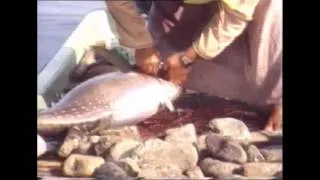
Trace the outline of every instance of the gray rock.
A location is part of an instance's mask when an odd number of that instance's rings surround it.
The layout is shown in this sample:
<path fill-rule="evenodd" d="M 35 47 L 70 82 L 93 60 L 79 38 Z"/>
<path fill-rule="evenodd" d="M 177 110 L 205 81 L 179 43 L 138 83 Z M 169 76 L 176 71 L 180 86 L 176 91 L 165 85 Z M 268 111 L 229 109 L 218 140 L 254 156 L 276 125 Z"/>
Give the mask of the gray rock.
<path fill-rule="evenodd" d="M 130 158 L 125 158 L 124 161 L 131 170 L 137 172 L 141 177 L 161 175 L 161 176 L 171 176 L 172 174 L 177 175 L 182 175 L 182 172 L 192 169 L 196 166 L 198 159 L 198 155 L 195 147 L 189 143 L 178 142 L 169 142 L 163 141 L 159 139 L 149 139 L 142 144 L 133 149 L 132 154 Z M 175 173 L 172 172 L 174 169 Z M 156 177 L 159 178 L 160 176 Z"/>
<path fill-rule="evenodd" d="M 195 167 L 195 168 L 186 172 L 186 174 L 189 178 L 194 179 L 201 179 L 205 178 L 205 177 L 200 167 L 198 166 Z"/>
<path fill-rule="evenodd" d="M 138 126 L 133 125 L 131 126 L 125 126 L 117 128 L 109 129 L 105 130 L 100 132 L 100 136 L 114 136 L 133 139 L 140 141 L 138 140 L 142 140 L 141 139 L 140 133 L 137 127 Z"/>
<path fill-rule="evenodd" d="M 206 149 L 207 149 L 206 140 L 206 138 L 207 134 L 203 134 L 197 137 L 197 139 L 196 146 L 199 152 L 200 151 Z"/>
<path fill-rule="evenodd" d="M 217 152 L 220 150 L 224 142 L 226 141 L 225 138 L 222 137 L 218 135 L 211 133 L 206 136 L 205 141 L 206 146 L 210 152 L 212 156 L 216 156 Z"/>
<path fill-rule="evenodd" d="M 97 179 L 101 179 L 116 180 L 127 180 L 132 179 L 127 175 L 125 171 L 116 164 L 112 162 L 106 162 L 95 171 L 93 176 Z"/>
<path fill-rule="evenodd" d="M 243 141 L 249 141 L 250 139 L 250 132 L 247 126 L 241 121 L 237 119 L 233 118 L 214 118 L 216 119 L 212 119 L 209 123 L 209 127 L 213 130 L 212 131 L 219 134 L 223 136 L 231 137 L 233 139 Z"/>
<path fill-rule="evenodd" d="M 77 150 L 82 142 L 82 138 L 80 137 L 75 137 L 73 138 L 69 136 L 67 136 L 62 144 L 58 150 L 58 152 L 57 152 L 59 156 L 64 158 L 69 156 L 74 150 Z"/>
<path fill-rule="evenodd" d="M 89 137 L 85 137 L 80 141 L 79 146 L 79 147 L 73 151 L 73 153 L 80 154 L 89 155 L 93 155 L 91 149 L 92 151 L 93 144 L 90 140 L 90 138 Z"/>
<path fill-rule="evenodd" d="M 71 153 L 89 155 L 95 155 L 94 149 L 94 145 L 98 142 L 99 142 L 100 137 L 98 136 L 89 136 L 80 130 L 74 127 L 70 129 L 64 141 L 60 147 L 58 151 L 59 156 L 62 157 L 68 157 Z"/>
<path fill-rule="evenodd" d="M 142 168 L 138 174 L 138 177 L 142 177 L 148 179 L 157 179 L 162 177 L 171 178 L 181 177 L 183 175 L 181 169 L 175 165 L 173 164 L 167 164 L 169 165 L 165 165 L 154 167 L 150 167 Z"/>
<path fill-rule="evenodd" d="M 265 159 L 259 150 L 255 145 L 249 145 L 247 148 L 248 163 L 249 162 L 264 162 L 265 160 Z"/>
<path fill-rule="evenodd" d="M 64 175 L 74 177 L 90 177 L 94 174 L 95 170 L 105 163 L 104 159 L 100 157 L 94 156 L 83 155 L 75 154 L 71 154 L 65 161 L 63 167 L 63 171 Z"/>
<path fill-rule="evenodd" d="M 282 162 L 283 151 L 282 150 L 282 146 L 269 146 L 267 147 L 261 148 L 260 151 L 261 153 L 268 162 Z"/>
<path fill-rule="evenodd" d="M 241 145 L 236 141 L 226 138 L 220 136 L 215 134 L 209 134 L 206 138 L 206 144 L 208 149 L 213 157 L 226 161 L 241 163 L 243 163 L 247 162 L 247 155 L 245 151 Z"/>
<path fill-rule="evenodd" d="M 247 155 L 245 151 L 241 145 L 237 142 L 236 141 L 228 140 L 222 145 L 221 149 L 217 152 L 216 157 L 226 161 L 240 163 L 246 163 L 247 161 Z"/>
<path fill-rule="evenodd" d="M 235 172 L 241 168 L 241 165 L 233 163 L 228 162 L 224 162 L 210 158 L 206 158 L 199 163 L 199 164 L 204 174 L 207 176 L 218 178 L 224 178 L 232 176 Z"/>
<path fill-rule="evenodd" d="M 203 134 L 199 136 L 198 135 L 196 145 L 198 152 L 199 156 L 199 160 L 201 160 L 205 158 L 206 157 L 210 156 L 210 152 L 207 147 L 206 142 L 206 138 L 207 134 Z"/>
<path fill-rule="evenodd" d="M 109 148 L 117 142 L 121 141 L 122 139 L 121 137 L 115 136 L 101 136 L 100 140 L 99 141 L 99 142 L 94 145 L 95 154 L 99 156 L 101 156 L 106 152 L 110 149 Z"/>
<path fill-rule="evenodd" d="M 174 128 L 166 130 L 166 134 L 165 141 L 179 142 L 179 141 L 192 143 L 196 143 L 197 139 L 196 130 L 194 125 L 192 124 L 187 124 L 181 127 L 175 128 Z"/>
<path fill-rule="evenodd" d="M 58 150 L 58 152 L 57 152 L 59 156 L 64 158 L 68 157 L 71 153 L 82 154 L 87 154 L 91 153 L 89 152 L 92 146 L 92 144 L 89 139 L 88 136 L 88 132 L 85 126 L 80 125 L 81 126 L 74 126 L 69 129 L 67 135 L 62 144 Z"/>
<path fill-rule="evenodd" d="M 246 179 L 246 180 L 249 178 L 241 175 L 235 174 L 232 175 L 224 177 L 226 178 L 224 179 L 233 180 L 242 180 Z"/>
<path fill-rule="evenodd" d="M 177 164 L 182 170 L 186 170 L 194 168 L 196 166 L 198 159 L 198 155 L 195 147 L 192 145 L 188 143 L 179 142 L 179 143 L 174 142 L 170 143 L 157 139 L 150 139 L 152 140 L 147 140 L 144 144 L 140 146 L 135 149 L 132 157 L 136 156 L 137 157 L 143 157 L 142 161 L 147 162 L 147 161 L 151 162 L 155 160 L 161 163 L 165 164 L 169 164 L 169 162 L 173 164 Z"/>
<path fill-rule="evenodd" d="M 117 143 L 110 148 L 109 152 L 110 158 L 114 161 L 118 161 L 123 158 L 131 156 L 130 155 L 130 153 L 132 149 L 133 149 L 140 144 L 142 144 L 138 141 L 130 139 L 127 139 L 122 141 L 118 143 Z"/>
<path fill-rule="evenodd" d="M 276 144 L 280 144 L 283 142 L 282 137 L 282 132 L 271 132 L 265 131 L 261 130 L 263 131 L 255 131 L 251 132 L 251 138 L 250 142 L 256 144 L 271 144 L 269 143 Z"/>
<path fill-rule="evenodd" d="M 132 139 L 137 141 L 141 141 L 141 138 L 138 130 L 136 126 L 127 126 L 119 128 L 106 130 L 100 133 L 102 134 L 100 138 L 98 143 L 96 143 L 94 147 L 95 151 L 95 154 L 99 156 L 103 154 L 108 151 L 110 147 L 117 143 L 122 141 L 126 139 Z"/>
<path fill-rule="evenodd" d="M 94 136 L 90 136 L 89 139 L 89 141 L 93 144 L 98 143 L 100 140 L 100 136 L 92 135 Z"/>
<path fill-rule="evenodd" d="M 137 177 L 139 171 L 141 170 L 139 166 L 136 162 L 137 161 L 132 160 L 131 158 L 127 157 L 128 158 L 124 158 L 118 161 L 117 164 L 120 167 L 130 176 L 133 177 Z"/>
<path fill-rule="evenodd" d="M 62 157 L 67 157 L 70 153 L 80 154 L 87 155 L 95 155 L 94 148 L 93 148 L 95 143 L 98 142 L 97 137 L 82 136 L 80 139 L 80 137 L 72 139 L 69 140 L 71 141 L 65 140 L 64 142 L 60 149 L 59 154 Z M 71 147 L 73 143 L 74 147 L 73 145 L 73 150 L 68 153 L 62 153 L 64 152 L 68 152 L 68 151 L 64 151 L 66 150 L 66 147 Z M 63 148 L 64 146 L 64 149 Z"/>
<path fill-rule="evenodd" d="M 183 180 L 190 179 L 190 178 L 184 175 L 181 175 L 177 176 L 163 176 L 159 178 L 156 179 L 170 179 L 179 180 Z"/>
<path fill-rule="evenodd" d="M 257 163 L 248 163 L 243 165 L 242 168 L 242 173 L 244 176 L 252 178 L 256 177 L 270 177 L 277 176 L 281 171 L 282 173 L 282 167 L 283 167 L 282 163 L 273 163 L 263 162 L 259 162 Z"/>

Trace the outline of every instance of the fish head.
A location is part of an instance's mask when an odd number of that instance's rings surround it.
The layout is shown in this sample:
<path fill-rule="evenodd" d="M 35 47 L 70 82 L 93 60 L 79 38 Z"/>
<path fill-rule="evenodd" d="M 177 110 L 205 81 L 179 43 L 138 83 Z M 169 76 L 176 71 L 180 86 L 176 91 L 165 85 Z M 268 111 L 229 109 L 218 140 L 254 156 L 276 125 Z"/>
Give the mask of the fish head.
<path fill-rule="evenodd" d="M 161 88 L 161 90 L 165 96 L 165 99 L 169 101 L 172 101 L 176 99 L 181 95 L 182 91 L 182 87 L 179 86 L 171 82 L 161 79 L 159 81 Z"/>

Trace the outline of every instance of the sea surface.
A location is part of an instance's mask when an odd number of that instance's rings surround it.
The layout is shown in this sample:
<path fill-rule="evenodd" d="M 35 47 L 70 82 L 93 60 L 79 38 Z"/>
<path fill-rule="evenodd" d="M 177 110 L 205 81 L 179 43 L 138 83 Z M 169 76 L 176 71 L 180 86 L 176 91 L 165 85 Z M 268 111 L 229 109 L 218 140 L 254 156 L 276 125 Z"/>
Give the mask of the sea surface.
<path fill-rule="evenodd" d="M 38 44 L 37 51 L 38 49 L 37 59 L 38 69 L 38 74 L 42 69 L 53 57 L 82 19 L 87 13 L 97 9 L 101 9 L 105 8 L 104 1 L 51 1 L 53 0 L 47 1 L 42 0 L 38 2 L 38 41 L 37 39 Z"/>

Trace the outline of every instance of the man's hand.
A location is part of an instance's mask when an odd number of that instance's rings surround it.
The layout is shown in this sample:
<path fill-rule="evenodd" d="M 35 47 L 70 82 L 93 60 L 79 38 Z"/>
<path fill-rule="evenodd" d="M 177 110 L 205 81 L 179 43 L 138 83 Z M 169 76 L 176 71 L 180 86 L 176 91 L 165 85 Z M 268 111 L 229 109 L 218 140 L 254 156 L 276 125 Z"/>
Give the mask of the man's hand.
<path fill-rule="evenodd" d="M 155 76 L 158 74 L 160 61 L 158 53 L 154 48 L 145 48 L 143 49 L 136 49 L 135 54 L 136 64 L 140 69 L 142 72 Z"/>
<path fill-rule="evenodd" d="M 271 132 L 280 130 L 282 127 L 282 105 L 279 105 L 275 106 L 272 110 L 271 115 L 270 115 L 266 125 L 264 129 L 264 130 L 269 131 Z"/>
<path fill-rule="evenodd" d="M 167 59 L 164 64 L 165 78 L 172 82 L 173 83 L 178 85 L 182 85 L 187 79 L 187 76 L 189 72 L 189 68 L 188 70 L 180 61 L 181 57 L 181 54 L 174 54 Z"/>
<path fill-rule="evenodd" d="M 166 73 L 166 78 L 170 81 L 178 85 L 182 85 L 187 79 L 190 69 L 186 67 L 188 65 L 185 63 L 188 63 L 193 64 L 197 57 L 197 55 L 193 49 L 191 48 L 190 48 L 185 51 L 181 53 L 176 53 L 172 55 L 167 59 L 164 62 L 164 70 Z M 188 62 L 182 62 L 185 57 Z"/>

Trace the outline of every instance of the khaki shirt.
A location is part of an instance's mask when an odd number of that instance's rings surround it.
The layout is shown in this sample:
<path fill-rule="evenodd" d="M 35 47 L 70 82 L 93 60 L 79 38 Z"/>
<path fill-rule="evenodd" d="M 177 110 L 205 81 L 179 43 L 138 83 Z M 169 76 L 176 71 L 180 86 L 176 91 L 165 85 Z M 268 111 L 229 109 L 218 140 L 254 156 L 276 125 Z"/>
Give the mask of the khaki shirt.
<path fill-rule="evenodd" d="M 197 40 L 193 42 L 193 48 L 199 55 L 205 59 L 211 59 L 215 57 L 234 41 L 234 39 L 240 35 L 244 30 L 249 21 L 253 20 L 252 19 L 255 8 L 259 0 L 219 0 L 219 11 L 212 18 L 206 27 L 205 27 L 200 36 Z M 186 0 L 189 1 L 197 1 L 195 0 Z"/>

